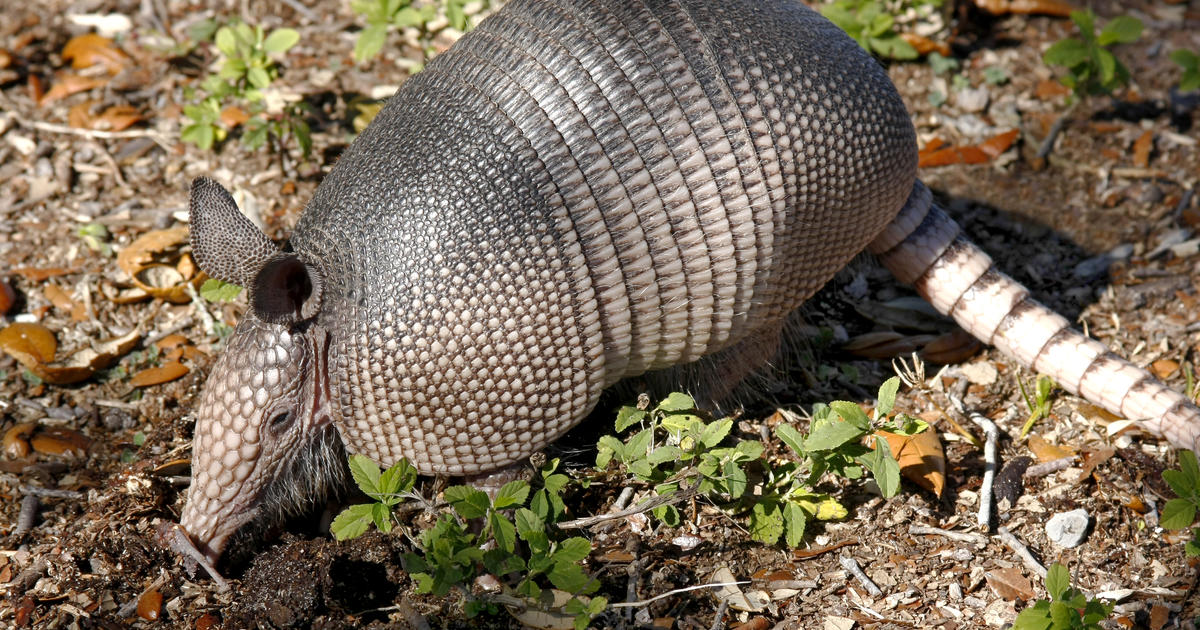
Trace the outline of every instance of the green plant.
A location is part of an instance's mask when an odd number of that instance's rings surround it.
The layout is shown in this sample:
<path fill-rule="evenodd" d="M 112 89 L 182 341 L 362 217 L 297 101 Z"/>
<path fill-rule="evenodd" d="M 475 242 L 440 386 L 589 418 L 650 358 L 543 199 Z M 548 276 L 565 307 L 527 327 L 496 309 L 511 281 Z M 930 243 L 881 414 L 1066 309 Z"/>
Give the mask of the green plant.
<path fill-rule="evenodd" d="M 1160 524 L 1167 529 L 1185 529 L 1191 527 L 1196 520 L 1197 513 L 1200 509 L 1200 465 L 1194 452 L 1189 450 L 1179 451 L 1180 470 L 1165 470 L 1161 475 L 1178 498 L 1169 500 L 1162 509 Z M 1187 557 L 1200 556 L 1200 526 L 1191 529 L 1192 539 L 1184 546 Z"/>
<path fill-rule="evenodd" d="M 417 535 L 417 553 L 405 554 L 406 567 L 417 584 L 417 592 L 445 596 L 454 590 L 466 592 L 475 578 L 485 573 L 516 580 L 510 591 L 528 601 L 537 601 L 543 592 L 543 582 L 572 596 L 563 609 L 575 617 L 575 626 L 581 629 L 608 605 L 605 597 L 585 597 L 599 588 L 599 582 L 585 573 L 580 563 L 591 553 L 591 543 L 583 537 L 564 537 L 554 525 L 566 510 L 560 494 L 570 479 L 556 470 L 560 460 L 554 459 L 541 469 L 541 487 L 531 495 L 530 483 L 515 480 L 503 486 L 492 500 L 486 492 L 467 486 L 451 486 L 443 495 L 451 510 L 440 514 L 435 524 Z M 375 463 L 361 454 L 350 457 L 350 468 L 356 485 L 375 502 L 350 506 L 336 518 L 330 528 L 339 541 L 361 536 L 372 524 L 385 533 L 393 529 L 392 508 L 411 492 L 417 471 L 403 458 L 382 474 Z M 470 618 L 495 608 L 490 600 L 468 597 L 463 609 Z"/>
<path fill-rule="evenodd" d="M 110 234 L 105 226 L 100 223 L 93 222 L 84 224 L 77 228 L 76 233 L 88 248 L 107 257 L 112 255 L 112 249 L 109 243 Z"/>
<path fill-rule="evenodd" d="M 1089 599 L 1080 591 L 1070 586 L 1070 574 L 1064 566 L 1056 563 L 1049 568 L 1045 580 L 1045 587 L 1052 600 L 1039 600 L 1019 613 L 1013 625 L 1013 630 L 1042 630 L 1101 629 L 1100 623 L 1111 615 L 1114 606 L 1098 600 Z"/>
<path fill-rule="evenodd" d="M 387 533 L 393 529 L 392 508 L 399 504 L 415 484 L 417 472 L 406 459 L 402 458 L 382 473 L 376 463 L 366 456 L 357 454 L 349 457 L 348 462 L 353 479 L 362 492 L 373 499 L 373 503 L 351 505 L 339 514 L 331 524 L 330 529 L 337 541 L 360 537 L 372 523 L 381 531 Z"/>
<path fill-rule="evenodd" d="M 1053 403 L 1052 394 L 1057 388 L 1057 384 L 1048 376 L 1039 376 L 1036 383 L 1035 397 L 1031 398 L 1022 381 L 1017 379 L 1023 397 L 1030 410 L 1029 417 L 1022 427 L 1020 435 L 1022 439 L 1027 436 L 1036 422 L 1041 419 L 1049 416 Z"/>
<path fill-rule="evenodd" d="M 1183 72 L 1179 85 L 1179 90 L 1184 91 L 1190 91 L 1200 89 L 1200 54 L 1186 49 L 1178 49 L 1170 52 L 1170 59 L 1182 68 Z"/>
<path fill-rule="evenodd" d="M 877 0 L 836 0 L 823 6 L 819 10 L 824 16 L 842 29 L 868 51 L 883 57 L 904 60 L 918 58 L 917 50 L 894 30 L 895 18 L 883 1 Z M 940 0 L 919 0 L 915 2 L 902 2 L 894 10 L 896 14 L 900 14 L 910 6 L 940 6 Z"/>
<path fill-rule="evenodd" d="M 791 547 L 801 544 L 808 521 L 843 519 L 848 511 L 835 499 L 812 488 L 826 472 L 858 480 L 866 469 L 872 473 L 884 495 L 892 496 L 899 490 L 899 468 L 885 441 L 876 437 L 873 449 L 859 443 L 878 427 L 904 434 L 922 430 L 925 424 L 907 418 L 885 423 L 882 419 L 890 412 L 900 380 L 891 378 L 880 390 L 880 403 L 872 420 L 854 403 L 839 401 L 815 407 L 808 436 L 784 423 L 777 428 L 776 435 L 800 456 L 800 461 L 773 462 L 763 458 L 764 444 L 754 440 L 738 440 L 731 446 L 724 446 L 734 423 L 728 418 L 707 422 L 693 412 L 694 402 L 685 394 L 673 393 L 653 408 L 623 407 L 615 424 L 619 433 L 637 424 L 639 429 L 623 441 L 609 435 L 599 439 L 596 465 L 603 470 L 614 460 L 639 481 L 653 484 L 658 495 L 674 494 L 686 485 L 731 513 L 746 513 L 752 539 L 774 545 L 782 536 Z M 655 507 L 653 514 L 669 526 L 678 525 L 681 516 L 672 505 Z M 762 479 L 755 494 L 747 494 L 751 473 Z"/>
<path fill-rule="evenodd" d="M 233 300 L 242 292 L 242 287 L 213 278 L 208 278 L 201 286 L 199 292 L 201 297 L 210 302 L 224 302 Z"/>
<path fill-rule="evenodd" d="M 422 2 L 415 0 L 353 0 L 350 5 L 354 11 L 364 16 L 367 25 L 360 33 L 355 46 L 355 60 L 361 63 L 378 55 L 386 42 L 387 34 L 393 29 L 410 27 L 418 29 L 418 40 L 423 44 L 426 56 L 432 56 L 431 41 L 441 29 L 435 25 L 440 14 L 445 16 L 447 25 L 464 32 L 473 26 L 471 18 L 466 12 L 466 6 L 471 0 L 429 0 Z M 491 0 L 483 0 L 480 11 L 488 8 Z"/>
<path fill-rule="evenodd" d="M 311 131 L 304 117 L 308 111 L 307 105 L 300 102 L 282 104 L 276 113 L 268 114 L 263 91 L 280 75 L 276 59 L 294 46 L 299 40 L 299 32 L 284 27 L 266 33 L 261 26 L 252 26 L 237 20 L 215 29 L 198 29 L 193 32 L 199 35 L 210 35 L 222 59 L 218 72 L 205 78 L 198 90 L 189 90 L 187 94 L 192 103 L 184 106 L 184 115 L 192 122 L 183 127 L 181 138 L 205 150 L 224 140 L 233 126 L 243 124 L 242 144 L 254 151 L 270 140 L 274 140 L 281 149 L 289 137 L 294 138 L 305 157 L 311 152 Z M 249 112 L 226 121 L 223 117 L 224 106 L 245 107 Z"/>
<path fill-rule="evenodd" d="M 1128 83 L 1130 76 L 1128 70 L 1107 47 L 1114 44 L 1135 42 L 1140 36 L 1143 26 L 1139 19 L 1128 16 L 1120 16 L 1109 21 L 1100 32 L 1095 34 L 1095 14 L 1090 10 L 1072 11 L 1070 17 L 1078 28 L 1081 38 L 1067 38 L 1053 44 L 1043 55 L 1044 63 L 1066 67 L 1068 73 L 1059 79 L 1063 84 L 1072 89 L 1077 97 L 1095 94 L 1107 94 Z"/>

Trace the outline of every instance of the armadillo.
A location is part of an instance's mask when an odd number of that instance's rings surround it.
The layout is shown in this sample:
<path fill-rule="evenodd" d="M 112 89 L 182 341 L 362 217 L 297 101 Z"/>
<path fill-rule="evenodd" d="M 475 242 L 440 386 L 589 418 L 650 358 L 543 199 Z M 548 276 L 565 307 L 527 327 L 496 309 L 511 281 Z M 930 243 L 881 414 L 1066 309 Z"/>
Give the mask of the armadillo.
<path fill-rule="evenodd" d="M 963 236 L 916 176 L 916 134 L 904 104 L 881 66 L 841 30 L 795 0 L 513 0 L 404 83 L 319 184 L 284 251 L 245 218 L 224 188 L 204 177 L 192 183 L 191 242 L 198 265 L 211 276 L 247 287 L 249 306 L 204 386 L 196 417 L 192 482 L 180 523 L 204 555 L 216 561 L 237 528 L 281 506 L 301 506 L 319 496 L 351 451 L 388 465 L 405 456 L 422 474 L 475 475 L 504 468 L 546 446 L 584 418 L 605 388 L 624 378 L 683 365 L 736 363 L 736 375 L 768 360 L 785 318 L 865 249 L 966 330 L 1112 412 L 1134 419 L 1179 447 L 1200 448 L 1200 409 L 1034 301 Z"/>

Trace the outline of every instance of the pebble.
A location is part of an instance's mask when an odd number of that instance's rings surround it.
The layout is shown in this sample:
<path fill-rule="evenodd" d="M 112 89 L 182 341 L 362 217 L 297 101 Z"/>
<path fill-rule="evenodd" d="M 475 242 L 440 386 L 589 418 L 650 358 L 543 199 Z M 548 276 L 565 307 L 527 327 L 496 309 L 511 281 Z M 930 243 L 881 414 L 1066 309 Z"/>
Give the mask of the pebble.
<path fill-rule="evenodd" d="M 956 106 L 965 112 L 972 113 L 978 113 L 983 111 L 987 107 L 990 97 L 990 93 L 986 85 L 982 85 L 976 88 L 968 88 L 955 93 L 955 102 Z"/>
<path fill-rule="evenodd" d="M 1066 548 L 1074 548 L 1083 542 L 1087 537 L 1090 521 L 1090 517 L 1084 509 L 1078 509 L 1067 512 L 1057 513 L 1048 520 L 1045 527 L 1048 538 L 1057 545 Z"/>

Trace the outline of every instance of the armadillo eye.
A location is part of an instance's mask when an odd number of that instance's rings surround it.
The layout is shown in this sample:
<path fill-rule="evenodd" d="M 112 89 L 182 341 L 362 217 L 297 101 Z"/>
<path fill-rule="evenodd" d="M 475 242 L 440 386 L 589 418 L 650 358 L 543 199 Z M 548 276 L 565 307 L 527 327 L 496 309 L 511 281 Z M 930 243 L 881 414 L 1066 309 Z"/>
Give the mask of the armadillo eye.
<path fill-rule="evenodd" d="M 290 425 L 294 416 L 290 411 L 283 411 L 273 416 L 270 420 L 268 425 L 270 430 L 277 434 L 286 430 Z"/>

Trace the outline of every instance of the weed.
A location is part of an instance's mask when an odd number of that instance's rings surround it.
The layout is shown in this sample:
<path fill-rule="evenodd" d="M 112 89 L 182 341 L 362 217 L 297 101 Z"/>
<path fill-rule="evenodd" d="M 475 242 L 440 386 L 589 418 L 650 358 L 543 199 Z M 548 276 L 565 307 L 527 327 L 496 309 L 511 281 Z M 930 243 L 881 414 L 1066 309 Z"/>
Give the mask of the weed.
<path fill-rule="evenodd" d="M 242 291 L 242 287 L 213 278 L 208 278 L 201 286 L 199 292 L 201 297 L 210 302 L 225 302 L 234 300 Z"/>
<path fill-rule="evenodd" d="M 470 0 L 432 0 L 424 2 L 413 0 L 352 0 L 351 6 L 354 11 L 365 17 L 367 25 L 360 33 L 355 45 L 354 58 L 361 63 L 377 56 L 384 46 L 388 34 L 392 29 L 415 28 L 418 32 L 418 39 L 422 44 L 427 57 L 432 56 L 432 40 L 443 27 L 436 26 L 439 16 L 444 15 L 448 26 L 466 33 L 473 25 L 472 16 L 465 11 Z M 488 9 L 491 0 L 483 0 L 478 11 Z"/>
<path fill-rule="evenodd" d="M 108 241 L 111 239 L 110 234 L 105 226 L 99 223 L 92 222 L 80 226 L 76 231 L 76 235 L 80 238 L 89 249 L 108 257 L 112 256 L 112 248 Z"/>
<path fill-rule="evenodd" d="M 365 494 L 376 501 L 372 503 L 352 505 L 337 516 L 330 526 L 331 531 L 337 540 L 356 538 L 364 533 L 370 524 L 374 524 L 379 530 L 386 533 L 393 529 L 392 508 L 401 502 L 405 495 L 411 491 L 416 479 L 416 470 L 403 458 L 383 472 L 370 458 L 357 454 L 349 457 L 348 464 L 355 483 Z"/>
<path fill-rule="evenodd" d="M 1075 92 L 1076 97 L 1097 94 L 1108 94 L 1129 82 L 1130 75 L 1128 70 L 1107 47 L 1114 44 L 1134 42 L 1140 37 L 1143 25 L 1137 18 L 1122 16 L 1110 20 L 1099 33 L 1095 33 L 1095 16 L 1091 9 L 1071 12 L 1070 17 L 1078 28 L 1081 39 L 1067 38 L 1052 45 L 1043 56 L 1044 63 L 1066 67 L 1068 73 L 1059 80 Z"/>
<path fill-rule="evenodd" d="M 1021 379 L 1017 379 L 1023 397 L 1030 410 L 1029 417 L 1022 427 L 1020 436 L 1023 440 L 1029 433 L 1036 422 L 1041 419 L 1049 416 L 1053 403 L 1051 395 L 1058 387 L 1051 377 L 1039 376 L 1036 385 L 1035 397 L 1031 398 Z"/>
<path fill-rule="evenodd" d="M 268 114 L 264 92 L 279 75 L 279 67 L 275 59 L 293 47 L 299 40 L 299 33 L 292 29 L 282 28 L 266 33 L 261 26 L 252 26 L 236 20 L 223 26 L 193 30 L 193 34 L 210 37 L 223 59 L 218 72 L 205 78 L 199 90 L 189 90 L 188 98 L 196 101 L 184 107 L 184 115 L 192 121 L 182 129 L 181 138 L 205 150 L 224 140 L 233 126 L 243 124 L 242 145 L 255 151 L 271 139 L 281 152 L 288 138 L 295 139 L 303 155 L 307 157 L 311 151 L 311 131 L 304 117 L 308 112 L 307 105 L 299 102 L 280 105 L 278 113 Z M 250 111 L 243 113 L 242 106 Z"/>
<path fill-rule="evenodd" d="M 1200 89 L 1200 54 L 1186 49 L 1178 49 L 1170 52 L 1170 59 L 1182 68 L 1183 72 L 1178 89 L 1185 92 Z"/>
<path fill-rule="evenodd" d="M 1114 606 L 1095 599 L 1089 599 L 1080 591 L 1070 586 L 1070 575 L 1065 566 L 1056 563 L 1049 568 L 1045 580 L 1045 586 L 1051 598 L 1050 600 L 1039 600 L 1020 612 L 1012 626 L 1013 630 L 1040 630 L 1101 629 L 1100 622 L 1108 618 L 1112 612 Z"/>
<path fill-rule="evenodd" d="M 1194 452 L 1189 450 L 1179 451 L 1180 470 L 1165 470 L 1161 475 L 1178 498 L 1169 500 L 1162 509 L 1160 524 L 1167 529 L 1185 529 L 1191 527 L 1196 520 L 1197 513 L 1200 509 L 1200 465 Z M 1187 557 L 1200 556 L 1200 527 L 1191 528 L 1192 539 L 1184 546 Z"/>
<path fill-rule="evenodd" d="M 866 50 L 882 57 L 903 60 L 918 58 L 917 50 L 894 30 L 895 17 L 880 0 L 836 0 L 833 2 L 822 6 L 819 11 L 828 19 L 841 28 Z M 942 0 L 916 0 L 899 3 L 895 11 L 898 15 L 911 7 L 930 6 L 939 6 Z"/>

